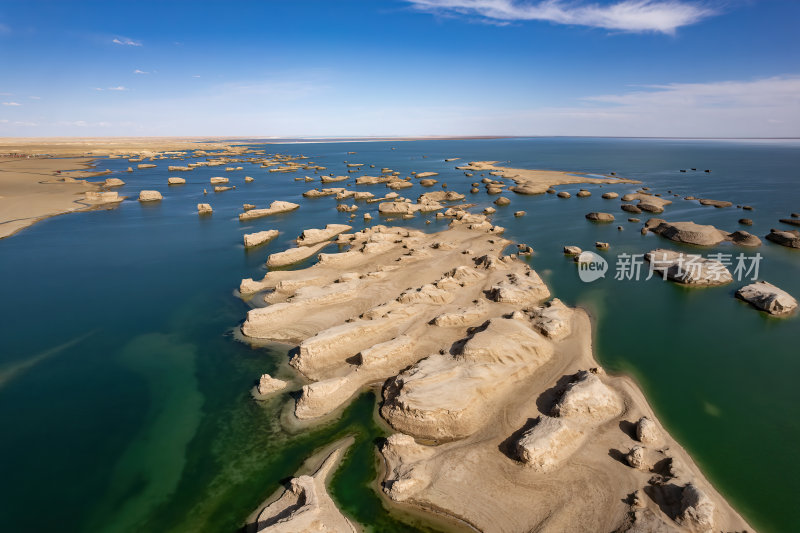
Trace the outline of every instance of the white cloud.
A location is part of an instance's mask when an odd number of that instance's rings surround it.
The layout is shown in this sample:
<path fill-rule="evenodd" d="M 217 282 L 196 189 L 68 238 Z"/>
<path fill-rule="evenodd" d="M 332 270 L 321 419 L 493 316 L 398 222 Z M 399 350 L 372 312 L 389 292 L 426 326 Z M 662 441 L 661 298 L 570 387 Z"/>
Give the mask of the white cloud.
<path fill-rule="evenodd" d="M 601 95 L 582 98 L 580 104 L 571 107 L 530 109 L 507 119 L 511 130 L 508 134 L 685 137 L 800 137 L 800 76 L 780 76 L 754 80 L 699 83 L 677 83 L 647 87 L 618 94 Z"/>
<path fill-rule="evenodd" d="M 643 86 L 641 90 L 615 95 L 603 95 L 587 97 L 586 101 L 640 108 L 653 108 L 669 106 L 726 108 L 734 110 L 745 107 L 779 107 L 800 105 L 800 77 L 790 76 L 781 76 L 747 81 L 727 81 L 707 83 L 677 83 L 662 85 Z"/>
<path fill-rule="evenodd" d="M 110 123 L 102 121 L 96 122 L 91 122 L 84 120 L 77 120 L 73 121 L 61 121 L 54 124 L 61 126 L 72 126 L 84 128 L 87 127 L 106 127 L 111 125 Z"/>
<path fill-rule="evenodd" d="M 139 74 L 142 75 L 149 74 L 149 72 L 138 69 L 136 69 L 132 72 L 135 74 Z"/>
<path fill-rule="evenodd" d="M 107 90 L 112 91 L 125 91 L 129 90 L 129 89 L 123 86 L 118 86 L 114 87 L 108 87 Z"/>
<path fill-rule="evenodd" d="M 20 106 L 23 104 L 19 104 L 21 103 L 10 101 L 12 102 L 3 102 L 2 105 L 7 106 Z"/>
<path fill-rule="evenodd" d="M 38 126 L 38 123 L 30 121 L 15 121 L 12 125 L 19 126 L 24 126 L 33 127 Z"/>
<path fill-rule="evenodd" d="M 41 98 L 40 96 L 36 96 L 32 95 L 27 98 L 34 100 L 41 100 Z"/>
<path fill-rule="evenodd" d="M 312 80 L 286 80 L 271 80 L 262 80 L 251 83 L 243 84 L 238 84 L 232 83 L 224 84 L 216 88 L 222 94 L 230 94 L 233 98 L 241 97 L 254 96 L 285 99 L 286 100 L 295 100 L 330 89 L 330 87 L 323 83 L 318 83 Z"/>
<path fill-rule="evenodd" d="M 192 78 L 201 78 L 201 76 L 199 75 L 192 75 Z"/>
<path fill-rule="evenodd" d="M 612 4 L 588 3 L 584 0 L 569 1 L 558 0 L 406 0 L 419 10 L 442 14 L 478 15 L 490 21 L 545 21 L 560 24 L 577 25 L 632 32 L 658 32 L 670 34 L 680 27 L 693 24 L 714 14 L 713 10 L 695 1 L 677 0 L 620 0 Z"/>
<path fill-rule="evenodd" d="M 135 41 L 131 39 L 123 37 L 118 38 L 113 38 L 112 43 L 120 45 L 135 46 L 142 46 L 142 43 L 138 41 Z"/>

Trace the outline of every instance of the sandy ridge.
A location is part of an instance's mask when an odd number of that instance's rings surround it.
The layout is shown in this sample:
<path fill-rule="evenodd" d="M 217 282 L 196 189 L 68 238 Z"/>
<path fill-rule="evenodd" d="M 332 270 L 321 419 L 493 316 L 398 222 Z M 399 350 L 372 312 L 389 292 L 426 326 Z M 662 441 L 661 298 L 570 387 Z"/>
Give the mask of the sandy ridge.
<path fill-rule="evenodd" d="M 402 228 L 377 226 L 338 238 L 351 249 L 337 254 L 321 254 L 318 264 L 300 271 L 269 272 L 262 282 L 244 281 L 241 292 L 271 305 L 251 310 L 242 332 L 256 339 L 295 343 L 300 347 L 289 363 L 307 378 L 294 407 L 298 419 L 321 419 L 338 411 L 365 386 L 384 382 L 381 415 L 397 432 L 380 448 L 388 466 L 381 484 L 386 495 L 400 505 L 436 510 L 482 531 L 669 531 L 752 530 L 713 488 L 687 454 L 662 428 L 638 387 L 627 377 L 606 375 L 592 356 L 590 320 L 585 313 L 550 299 L 550 291 L 524 261 L 500 253 L 509 243 L 484 216 L 460 212 L 456 214 L 449 230 L 432 235 Z"/>

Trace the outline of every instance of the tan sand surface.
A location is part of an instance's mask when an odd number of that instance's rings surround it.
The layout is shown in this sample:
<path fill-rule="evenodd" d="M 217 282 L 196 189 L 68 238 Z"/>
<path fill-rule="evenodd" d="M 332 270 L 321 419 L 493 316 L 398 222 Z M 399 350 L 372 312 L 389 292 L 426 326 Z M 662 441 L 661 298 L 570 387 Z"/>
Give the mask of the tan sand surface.
<path fill-rule="evenodd" d="M 244 280 L 239 291 L 254 305 L 241 331 L 256 342 L 273 341 L 299 346 L 289 363 L 309 381 L 293 401 L 297 420 L 325 420 L 339 412 L 363 387 L 383 386 L 381 415 L 396 432 L 380 447 L 385 463 L 381 487 L 393 505 L 443 514 L 484 532 L 709 531 L 753 530 L 713 487 L 679 444 L 660 425 L 640 389 L 630 377 L 606 375 L 593 356 L 589 315 L 551 298 L 549 289 L 524 260 L 501 253 L 510 243 L 485 217 L 457 209 L 449 230 L 433 234 L 396 227 L 376 226 L 336 238 L 350 250 L 320 255 L 318 264 L 301 270 L 269 272 L 262 281 Z"/>
<path fill-rule="evenodd" d="M 95 176 L 96 172 L 81 170 L 56 174 L 58 170 L 67 171 L 91 167 L 92 158 L 44 158 L 22 159 L 0 158 L 0 238 L 6 237 L 44 218 L 64 213 L 96 208 L 93 204 L 86 202 L 84 198 L 86 192 L 100 190 L 100 186 L 79 179 Z"/>
<path fill-rule="evenodd" d="M 290 480 L 286 489 L 273 494 L 247 521 L 245 529 L 248 533 L 312 533 L 316 532 L 341 533 L 357 533 L 361 530 L 341 513 L 327 492 L 327 487 L 331 474 L 339 464 L 345 452 L 354 442 L 353 437 L 348 437 L 319 451 L 307 459 L 297 476 Z"/>
<path fill-rule="evenodd" d="M 636 184 L 641 182 L 635 180 L 619 178 L 598 178 L 569 172 L 559 171 L 524 169 L 497 166 L 498 161 L 474 161 L 465 166 L 459 166 L 458 169 L 474 172 L 489 172 L 496 176 L 513 180 L 517 185 L 510 190 L 522 194 L 539 194 L 544 193 L 550 188 L 558 185 L 577 184 L 617 184 L 621 183 Z"/>
<path fill-rule="evenodd" d="M 104 190 L 99 185 L 81 181 L 103 174 L 91 169 L 93 158 L 103 156 L 120 157 L 124 155 L 139 158 L 159 157 L 166 154 L 198 150 L 238 150 L 230 145 L 205 139 L 152 138 L 0 138 L 0 238 L 6 237 L 47 217 L 76 211 L 99 208 L 98 204 L 108 207 L 116 206 L 119 202 L 105 201 L 88 202 L 83 199 L 86 192 Z"/>
<path fill-rule="evenodd" d="M 77 156 L 104 156 L 122 154 L 138 154 L 148 157 L 167 151 L 206 150 L 216 150 L 229 149 L 230 145 L 208 138 L 143 137 L 103 137 L 85 138 L 62 137 L 58 138 L 0 138 L 0 154 L 14 153 L 47 155 L 60 157 Z"/>

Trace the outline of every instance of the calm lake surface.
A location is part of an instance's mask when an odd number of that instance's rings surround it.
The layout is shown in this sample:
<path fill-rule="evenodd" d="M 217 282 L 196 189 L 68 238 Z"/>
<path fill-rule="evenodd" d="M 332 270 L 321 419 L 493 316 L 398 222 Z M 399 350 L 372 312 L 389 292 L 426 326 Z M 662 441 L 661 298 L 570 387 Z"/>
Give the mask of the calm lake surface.
<path fill-rule="evenodd" d="M 250 399 L 249 390 L 262 372 L 292 378 L 285 351 L 242 344 L 233 337 L 249 307 L 234 295 L 242 277 L 262 278 L 267 254 L 287 248 L 303 229 L 348 221 L 332 198 L 305 200 L 300 195 L 315 184 L 293 181 L 300 173 L 273 173 L 245 162 L 243 171 L 225 172 L 223 167 L 168 173 L 165 159 L 154 169 L 122 173 L 131 163 L 118 159 L 97 161 L 127 182 L 119 191 L 130 198 L 114 210 L 70 214 L 49 219 L 0 242 L 2 317 L 0 321 L 0 532 L 45 531 L 57 524 L 62 532 L 192 531 L 231 532 L 317 449 L 348 434 L 357 438 L 332 482 L 332 494 L 347 514 L 374 531 L 433 531 L 438 529 L 387 511 L 371 486 L 377 474 L 375 443 L 391 431 L 375 417 L 376 394 L 366 391 L 336 420 L 299 432 L 284 428 L 281 419 L 289 394 L 261 404 Z M 595 321 L 595 355 L 609 371 L 629 373 L 641 384 L 659 417 L 717 487 L 754 526 L 764 532 L 796 531 L 799 468 L 796 457 L 800 433 L 800 316 L 774 320 L 732 297 L 744 281 L 709 289 L 686 289 L 661 280 L 614 280 L 618 253 L 640 254 L 657 247 L 680 247 L 653 234 L 643 236 L 616 200 L 601 200 L 602 192 L 633 192 L 637 185 L 561 186 L 574 197 L 508 195 L 512 202 L 493 217 L 511 239 L 534 247 L 531 263 L 562 301 L 587 308 Z M 654 193 L 698 196 L 754 206 L 754 210 L 716 209 L 678 198 L 661 216 L 671 221 L 692 220 L 735 232 L 740 217 L 753 218 L 754 226 L 743 228 L 763 239 L 771 227 L 792 228 L 777 221 L 800 209 L 800 142 L 537 138 L 521 139 L 262 145 L 268 153 L 300 154 L 338 174 L 346 172 L 345 160 L 376 165 L 360 174 L 375 174 L 384 166 L 403 172 L 439 171 L 437 179 L 484 207 L 497 197 L 468 193 L 472 180 L 453 167 L 469 160 L 501 160 L 506 166 L 616 174 L 643 181 Z M 700 251 L 762 256 L 759 276 L 800 298 L 800 252 L 766 242 L 755 250 L 726 244 Z M 592 283 L 580 282 L 574 263 L 560 252 L 565 243 L 591 249 L 597 240 L 610 242 L 608 276 Z M 299 211 L 242 224 L 237 217 L 244 202 L 264 207 L 274 199 L 301 203 Z M 241 234 L 273 228 L 282 232 L 273 242 L 246 253 Z M 429 214 L 399 223 L 428 231 L 445 230 L 448 224 Z M 212 175 L 230 177 L 235 190 L 203 196 Z M 156 205 L 141 205 L 135 200 L 140 189 L 159 189 L 165 199 Z M 598 226 L 583 219 L 589 211 L 610 211 L 618 220 Z M 377 213 L 377 204 L 361 204 L 353 229 L 364 228 L 363 211 Z M 215 214 L 201 219 L 195 211 L 197 202 L 211 202 Z M 167 187 L 170 174 L 187 178 L 187 185 Z M 400 193 L 411 198 L 427 190 L 417 185 Z M 573 196 L 581 186 L 593 192 L 589 199 Z M 378 185 L 358 188 L 380 194 L 387 189 Z"/>

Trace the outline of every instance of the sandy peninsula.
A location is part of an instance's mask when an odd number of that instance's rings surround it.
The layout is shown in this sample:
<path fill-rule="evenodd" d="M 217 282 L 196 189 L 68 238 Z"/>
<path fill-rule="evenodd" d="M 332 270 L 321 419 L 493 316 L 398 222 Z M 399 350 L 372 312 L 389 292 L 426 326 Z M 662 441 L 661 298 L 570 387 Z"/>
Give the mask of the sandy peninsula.
<path fill-rule="evenodd" d="M 568 307 L 553 297 L 539 275 L 515 254 L 503 255 L 510 243 L 486 216 L 450 207 L 451 229 L 431 234 L 400 227 L 375 226 L 336 237 L 347 251 L 319 254 L 317 264 L 301 270 L 269 272 L 262 281 L 243 280 L 239 292 L 254 305 L 242 327 L 244 335 L 258 341 L 277 341 L 297 346 L 289 363 L 309 382 L 293 398 L 295 417 L 309 421 L 337 414 L 364 386 L 382 387 L 381 417 L 396 431 L 379 448 L 385 464 L 381 489 L 394 505 L 444 515 L 484 532 L 709 531 L 753 530 L 710 484 L 691 458 L 668 434 L 631 378 L 606 374 L 593 357 L 591 323 L 585 311 Z M 328 531 L 349 531 L 349 525 L 336 521 L 325 525 Z"/>
<path fill-rule="evenodd" d="M 6 237 L 45 218 L 70 212 L 113 207 L 123 200 L 111 189 L 120 182 L 94 183 L 87 180 L 105 175 L 106 171 L 94 168 L 94 161 L 99 157 L 119 158 L 124 156 L 139 161 L 165 157 L 178 157 L 187 151 L 208 150 L 227 151 L 236 149 L 232 146 L 207 139 L 145 138 L 0 138 L 0 238 Z"/>
<path fill-rule="evenodd" d="M 92 168 L 93 158 L 4 158 L 0 157 L 0 238 L 6 237 L 47 217 L 70 212 L 97 208 L 98 204 L 111 205 L 119 202 L 101 202 L 88 198 L 86 193 L 103 191 L 102 186 L 88 182 L 85 178 L 91 178 L 103 174 L 92 170 L 83 170 Z"/>
<path fill-rule="evenodd" d="M 469 172 L 487 172 L 495 176 L 510 179 L 517 184 L 509 189 L 520 194 L 541 194 L 558 185 L 579 184 L 637 184 L 642 182 L 629 179 L 608 177 L 602 178 L 561 171 L 525 169 L 497 166 L 498 161 L 476 161 L 455 168 Z"/>
<path fill-rule="evenodd" d="M 293 533 L 319 531 L 357 533 L 361 530 L 339 511 L 327 491 L 327 484 L 332 473 L 353 441 L 353 437 L 348 437 L 316 453 L 306 461 L 298 475 L 290 480 L 284 490 L 272 495 L 248 520 L 245 529 L 246 533 Z"/>

